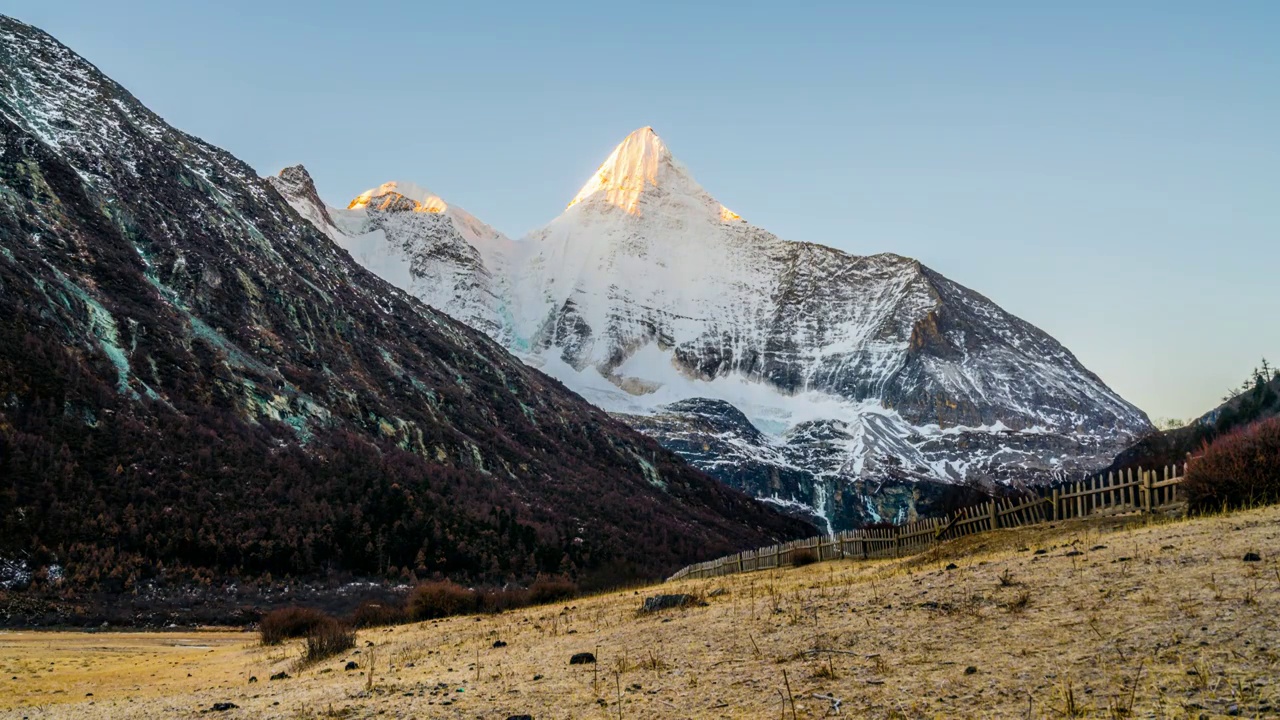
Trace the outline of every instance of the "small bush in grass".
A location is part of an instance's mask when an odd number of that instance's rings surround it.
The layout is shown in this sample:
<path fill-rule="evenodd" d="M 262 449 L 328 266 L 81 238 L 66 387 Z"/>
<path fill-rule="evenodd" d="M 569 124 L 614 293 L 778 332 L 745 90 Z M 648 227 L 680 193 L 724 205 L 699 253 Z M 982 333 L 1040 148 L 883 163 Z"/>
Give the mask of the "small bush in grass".
<path fill-rule="evenodd" d="M 577 596 L 579 589 L 575 583 L 563 577 L 549 577 L 539 576 L 528 590 L 528 603 L 536 605 L 567 600 Z"/>
<path fill-rule="evenodd" d="M 360 628 L 378 627 L 399 624 L 407 621 L 405 608 L 394 604 L 378 601 L 366 601 L 356 608 L 351 615 L 350 623 L 353 627 Z"/>
<path fill-rule="evenodd" d="M 806 548 L 793 550 L 791 557 L 792 565 L 796 567 L 800 567 L 810 565 L 818 562 L 818 558 L 816 554 L 812 549 Z"/>
<path fill-rule="evenodd" d="M 327 621 L 311 629 L 306 636 L 306 652 L 304 657 L 305 663 L 314 663 L 342 653 L 354 647 L 356 640 L 356 632 L 341 622 L 327 617 Z"/>
<path fill-rule="evenodd" d="M 476 612 L 478 608 L 479 597 L 476 592 L 449 580 L 423 582 L 415 587 L 410 593 L 406 603 L 406 611 L 410 620 L 416 621 L 446 617 Z"/>
<path fill-rule="evenodd" d="M 1201 455 L 1188 462 L 1183 488 L 1187 495 L 1189 508 L 1194 511 L 1203 511 L 1280 501 L 1280 418 L 1270 418 L 1234 430 L 1205 445 Z"/>
<path fill-rule="evenodd" d="M 259 631 L 263 645 L 276 645 L 288 639 L 301 637 L 307 634 L 313 629 L 328 622 L 333 622 L 333 618 L 316 609 L 299 607 L 290 607 L 271 611 L 259 621 Z"/>

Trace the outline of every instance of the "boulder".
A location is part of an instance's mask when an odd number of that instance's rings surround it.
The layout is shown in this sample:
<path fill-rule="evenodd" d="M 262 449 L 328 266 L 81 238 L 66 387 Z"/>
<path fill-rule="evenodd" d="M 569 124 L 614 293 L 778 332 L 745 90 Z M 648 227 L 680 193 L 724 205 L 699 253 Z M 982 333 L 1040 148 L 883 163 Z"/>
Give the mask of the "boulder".
<path fill-rule="evenodd" d="M 649 597 L 645 599 L 641 612 L 649 613 L 667 609 L 684 607 L 697 604 L 697 600 L 693 595 L 687 594 L 663 594 Z"/>

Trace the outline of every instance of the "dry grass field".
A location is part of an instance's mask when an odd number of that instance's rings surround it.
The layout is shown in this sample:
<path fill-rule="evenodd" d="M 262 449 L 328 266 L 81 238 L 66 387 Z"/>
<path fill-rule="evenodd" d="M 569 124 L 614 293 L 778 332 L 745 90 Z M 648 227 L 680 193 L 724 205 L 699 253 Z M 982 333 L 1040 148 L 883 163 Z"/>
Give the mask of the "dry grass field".
<path fill-rule="evenodd" d="M 505 718 L 526 713 L 534 718 L 816 718 L 836 716 L 860 718 L 1280 717 L 1280 506 L 1194 520 L 1092 519 L 970 536 L 912 558 L 866 562 L 843 561 L 599 595 L 560 605 L 360 632 L 357 650 L 311 667 L 298 668 L 299 643 L 266 649 L 245 633 L 0 633 L 0 718 Z M 639 615 L 643 597 L 660 592 L 688 592 L 704 598 L 706 605 Z M 597 664 L 569 665 L 571 654 L 593 652 Z M 1262 556 L 1256 563 L 1242 560 L 1249 551 Z M 238 707 L 211 712 L 222 701 Z"/>

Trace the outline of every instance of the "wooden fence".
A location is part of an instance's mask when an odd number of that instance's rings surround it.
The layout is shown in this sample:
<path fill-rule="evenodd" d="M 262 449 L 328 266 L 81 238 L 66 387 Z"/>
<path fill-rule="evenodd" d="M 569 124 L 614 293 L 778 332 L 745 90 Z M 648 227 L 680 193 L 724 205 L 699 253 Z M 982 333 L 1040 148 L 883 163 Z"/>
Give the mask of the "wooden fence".
<path fill-rule="evenodd" d="M 1160 470 L 1132 469 L 1041 490 L 1028 497 L 997 499 L 961 509 L 944 518 L 927 518 L 889 528 L 849 530 L 833 535 L 802 539 L 727 556 L 683 568 L 668 580 L 707 578 L 793 565 L 797 556 L 810 560 L 893 558 L 919 553 L 941 542 L 975 533 L 1082 517 L 1137 512 L 1149 513 L 1169 509 L 1184 501 L 1180 488 L 1185 467 L 1168 466 Z"/>

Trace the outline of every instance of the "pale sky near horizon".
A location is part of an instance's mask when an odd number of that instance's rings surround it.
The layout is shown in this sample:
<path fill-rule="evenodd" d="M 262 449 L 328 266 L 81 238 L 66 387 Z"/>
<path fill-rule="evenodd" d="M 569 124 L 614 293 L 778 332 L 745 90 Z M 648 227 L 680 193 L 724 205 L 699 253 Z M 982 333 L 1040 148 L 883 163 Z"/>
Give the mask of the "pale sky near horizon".
<path fill-rule="evenodd" d="M 1280 358 L 1280 2 L 751 2 L 397 2 L 366 4 L 261 0 L 212 2 L 58 0 L 44 3 L 0 1 L 0 11 L 43 28 L 98 66 L 172 124 L 234 153 L 265 175 L 300 161 L 310 169 L 326 202 L 337 205 L 386 180 L 414 180 L 515 238 L 555 217 L 618 141 L 635 128 L 651 124 L 707 191 L 746 220 L 788 239 L 816 242 L 860 254 L 891 252 L 914 257 L 1055 336 L 1115 390 L 1155 417 L 1193 417 L 1213 407 L 1263 357 Z"/>

